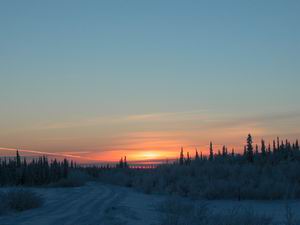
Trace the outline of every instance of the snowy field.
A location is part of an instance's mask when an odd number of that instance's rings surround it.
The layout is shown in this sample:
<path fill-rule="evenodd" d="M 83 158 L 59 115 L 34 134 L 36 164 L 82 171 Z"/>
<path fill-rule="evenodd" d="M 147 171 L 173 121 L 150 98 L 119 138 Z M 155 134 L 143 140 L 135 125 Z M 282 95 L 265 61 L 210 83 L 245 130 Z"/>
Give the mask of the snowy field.
<path fill-rule="evenodd" d="M 102 225 L 120 225 L 124 224 L 131 225 L 153 225 L 158 224 L 160 216 L 157 205 L 161 202 L 165 200 L 165 197 L 156 195 L 147 195 L 136 192 L 131 189 L 94 183 L 89 183 L 83 187 L 71 188 L 33 188 L 34 191 L 43 196 L 45 203 L 41 208 L 29 210 L 19 213 L 12 213 L 0 216 L 0 224 L 3 225 Z M 286 203 L 283 201 L 244 201 L 240 202 L 234 201 L 208 201 L 209 208 L 215 212 L 222 213 L 227 210 L 239 207 L 251 208 L 257 213 L 268 215 L 273 218 L 274 222 L 281 225 L 285 217 L 285 211 Z M 300 220 L 300 201 L 291 201 L 289 204 L 296 217 Z"/>

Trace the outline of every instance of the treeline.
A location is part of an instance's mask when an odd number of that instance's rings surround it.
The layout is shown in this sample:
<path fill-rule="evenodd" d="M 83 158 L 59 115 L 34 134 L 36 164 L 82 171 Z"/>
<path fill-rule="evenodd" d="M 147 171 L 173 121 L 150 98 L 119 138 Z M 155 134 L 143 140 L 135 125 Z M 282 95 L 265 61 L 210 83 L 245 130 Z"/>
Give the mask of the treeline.
<path fill-rule="evenodd" d="M 16 151 L 16 157 L 6 157 L 0 158 L 0 186 L 12 186 L 19 185 L 32 186 L 54 184 L 65 186 L 70 185 L 64 183 L 77 183 L 81 180 L 87 180 L 87 177 L 94 178 L 98 177 L 105 171 L 115 168 L 122 169 L 129 168 L 126 158 L 126 156 L 120 160 L 118 164 L 114 165 L 89 165 L 86 166 L 82 165 L 78 165 L 76 162 L 65 159 L 61 161 L 54 159 L 49 161 L 46 156 L 35 158 L 29 161 L 25 157 L 21 157 L 18 151 Z"/>
<path fill-rule="evenodd" d="M 265 140 L 261 140 L 260 146 L 257 144 L 253 145 L 253 140 L 251 134 L 248 134 L 246 141 L 246 145 L 244 146 L 244 150 L 242 154 L 236 153 L 234 149 L 228 150 L 227 146 L 223 145 L 222 150 L 219 149 L 215 152 L 212 141 L 211 143 L 210 141 L 209 154 L 210 155 L 204 156 L 201 151 L 200 154 L 196 148 L 195 157 L 192 159 L 188 151 L 185 157 L 183 148 L 181 148 L 180 156 L 178 160 L 178 164 L 183 165 L 190 165 L 193 161 L 197 162 L 202 161 L 221 161 L 228 160 L 232 162 L 235 161 L 241 162 L 258 163 L 268 163 L 275 164 L 279 163 L 283 161 L 300 161 L 300 151 L 299 144 L 298 140 L 292 143 L 286 139 L 285 141 L 281 140 L 277 136 L 277 140 L 273 140 L 272 146 L 270 142 L 267 146 Z"/>
<path fill-rule="evenodd" d="M 172 163 L 159 165 L 153 169 L 114 169 L 102 171 L 99 179 L 104 182 L 135 188 L 146 193 L 162 193 L 187 197 L 210 199 L 284 199 L 289 198 L 291 199 L 300 198 L 300 153 L 298 141 L 290 142 L 288 140 L 282 141 L 278 139 L 267 145 L 263 139 L 259 145 L 253 144 L 252 136 L 248 135 L 245 142 L 244 152 L 240 153 L 236 153 L 234 149 L 229 150 L 225 145 L 220 149 L 215 150 L 213 143 L 210 143 L 208 156 L 196 150 L 193 156 L 188 152 L 186 153 L 181 149 L 178 160 Z"/>
<path fill-rule="evenodd" d="M 229 150 L 226 145 L 219 149 L 215 149 L 212 142 L 209 146 L 209 154 L 205 155 L 196 150 L 192 157 L 189 152 L 185 153 L 183 148 L 181 149 L 178 160 L 172 163 L 161 164 L 154 168 L 148 169 L 135 169 L 131 168 L 127 161 L 126 157 L 121 158 L 116 166 L 80 166 L 66 159 L 62 161 L 52 160 L 49 162 L 46 157 L 41 157 L 27 162 L 25 158 L 21 158 L 18 152 L 15 158 L 5 159 L 0 159 L 0 185 L 43 185 L 57 182 L 63 184 L 62 186 L 76 186 L 83 183 L 78 181 L 87 180 L 86 175 L 100 181 L 135 188 L 143 191 L 147 193 L 158 193 L 173 194 L 187 197 L 211 199 L 271 199 L 300 198 L 300 152 L 298 140 L 291 142 L 287 140 L 283 141 L 278 138 L 272 142 L 267 144 L 264 140 L 260 140 L 260 144 L 254 144 L 251 134 L 249 134 L 245 142 L 244 152 L 240 153 L 236 153 L 234 149 Z"/>
<path fill-rule="evenodd" d="M 16 153 L 16 157 L 12 158 L 0 158 L 0 185 L 42 185 L 47 184 L 54 183 L 62 179 L 67 178 L 71 169 L 77 168 L 77 164 L 72 161 L 70 162 L 66 159 L 60 162 L 55 159 L 49 162 L 48 158 L 44 156 L 36 159 L 33 159 L 29 162 L 27 162 L 26 158 L 21 159 L 18 150 Z"/>

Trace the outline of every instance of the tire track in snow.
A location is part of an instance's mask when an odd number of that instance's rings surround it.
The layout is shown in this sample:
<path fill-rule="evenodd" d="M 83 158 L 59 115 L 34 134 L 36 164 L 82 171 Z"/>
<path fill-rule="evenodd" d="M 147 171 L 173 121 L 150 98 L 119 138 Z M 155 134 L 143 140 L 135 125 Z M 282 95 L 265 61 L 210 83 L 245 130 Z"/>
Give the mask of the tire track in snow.
<path fill-rule="evenodd" d="M 117 191 L 113 188 L 108 186 L 92 183 L 83 187 L 75 188 L 58 188 L 40 189 L 36 192 L 43 193 L 46 199 L 44 206 L 38 209 L 31 210 L 16 214 L 0 217 L 0 224 L 3 225 L 101 225 L 105 219 L 106 208 L 111 207 L 111 203 L 122 199 L 123 193 L 122 191 Z"/>

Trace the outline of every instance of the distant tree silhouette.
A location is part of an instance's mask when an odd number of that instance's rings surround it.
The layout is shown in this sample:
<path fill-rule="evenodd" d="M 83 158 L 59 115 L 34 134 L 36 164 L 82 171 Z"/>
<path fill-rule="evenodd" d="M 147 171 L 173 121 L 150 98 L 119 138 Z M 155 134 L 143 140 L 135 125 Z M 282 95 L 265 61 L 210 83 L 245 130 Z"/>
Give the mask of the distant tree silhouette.
<path fill-rule="evenodd" d="M 276 148 L 276 144 L 274 139 L 273 142 L 273 152 L 276 153 L 277 149 Z"/>
<path fill-rule="evenodd" d="M 187 157 L 185 161 L 186 166 L 187 165 L 190 165 L 191 163 L 191 158 L 189 154 L 189 152 L 187 152 Z"/>
<path fill-rule="evenodd" d="M 258 145 L 256 143 L 255 148 L 255 155 L 258 155 L 259 154 Z"/>
<path fill-rule="evenodd" d="M 66 158 L 65 160 L 64 158 L 63 163 L 63 177 L 66 178 L 68 177 L 68 172 L 69 164 Z M 45 161 L 43 161 L 43 165 L 45 165 Z M 44 170 L 43 172 L 45 172 Z M 43 175 L 45 175 L 44 173 Z"/>
<path fill-rule="evenodd" d="M 209 151 L 210 149 L 209 160 L 212 161 L 213 161 L 214 157 L 213 146 L 212 142 L 210 142 L 210 146 Z"/>
<path fill-rule="evenodd" d="M 16 167 L 19 168 L 21 167 L 21 159 L 19 153 L 19 152 L 17 149 L 16 156 Z"/>
<path fill-rule="evenodd" d="M 246 157 L 247 157 L 247 148 L 248 147 L 244 146 L 243 156 Z"/>
<path fill-rule="evenodd" d="M 128 165 L 126 155 L 124 158 L 124 168 L 128 168 Z"/>
<path fill-rule="evenodd" d="M 195 158 L 196 159 L 194 160 L 199 161 L 199 155 L 196 147 Z"/>
<path fill-rule="evenodd" d="M 183 147 L 181 147 L 180 157 L 179 160 L 179 164 L 182 165 L 184 164 L 184 156 Z"/>
<path fill-rule="evenodd" d="M 124 168 L 124 164 L 123 157 L 121 157 L 121 158 L 118 165 L 116 166 L 119 168 Z"/>
<path fill-rule="evenodd" d="M 225 157 L 227 156 L 227 152 L 226 147 L 227 146 L 223 145 L 222 150 L 222 156 Z"/>
<path fill-rule="evenodd" d="M 251 134 L 248 134 L 247 140 L 246 153 L 246 157 L 249 162 L 253 162 L 253 142 Z"/>
<path fill-rule="evenodd" d="M 264 158 L 266 155 L 266 147 L 265 142 L 262 138 L 261 143 L 261 154 Z"/>
<path fill-rule="evenodd" d="M 235 154 L 234 148 L 232 148 L 231 155 L 233 158 Z"/>
<path fill-rule="evenodd" d="M 271 144 L 269 143 L 268 145 L 267 154 L 270 155 L 271 153 Z"/>

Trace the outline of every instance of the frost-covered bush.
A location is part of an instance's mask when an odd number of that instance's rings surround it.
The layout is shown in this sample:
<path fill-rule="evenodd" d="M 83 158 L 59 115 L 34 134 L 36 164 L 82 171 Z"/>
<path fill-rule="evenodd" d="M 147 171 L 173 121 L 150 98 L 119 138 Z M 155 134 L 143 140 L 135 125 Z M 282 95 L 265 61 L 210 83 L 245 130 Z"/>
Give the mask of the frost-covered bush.
<path fill-rule="evenodd" d="M 37 208 L 43 205 L 43 201 L 42 197 L 38 195 L 34 192 L 30 190 L 22 189 L 14 189 L 1 193 L 0 198 L 0 206 L 2 213 L 6 211 L 22 211 L 34 208 Z"/>
<path fill-rule="evenodd" d="M 77 187 L 84 186 L 87 181 L 91 180 L 91 177 L 86 173 L 79 171 L 81 170 L 78 170 L 70 172 L 67 178 L 64 178 L 60 180 L 55 183 L 50 184 L 51 187 Z"/>
<path fill-rule="evenodd" d="M 217 225 L 215 224 L 222 225 L 269 225 L 273 224 L 271 218 L 267 216 L 263 215 L 256 214 L 252 209 L 245 208 L 241 208 L 239 209 L 233 209 L 222 214 L 216 214 L 212 215 L 210 219 L 208 224 L 211 225 Z"/>
<path fill-rule="evenodd" d="M 225 211 L 221 213 L 215 213 L 211 211 L 208 204 L 204 202 L 191 203 L 178 198 L 170 198 L 159 205 L 158 210 L 161 215 L 159 225 L 187 225 L 185 224 L 194 225 L 272 225 L 272 219 L 266 216 L 257 214 L 252 210 L 247 208 L 238 208 Z"/>
<path fill-rule="evenodd" d="M 161 216 L 161 224 L 168 225 L 179 225 L 183 223 L 185 219 L 189 217 L 188 214 L 189 214 L 194 210 L 194 206 L 192 204 L 186 203 L 180 199 L 175 197 L 171 198 L 169 198 L 158 206 L 158 211 L 162 213 Z"/>
<path fill-rule="evenodd" d="M 187 197 L 210 199 L 235 199 L 239 200 L 254 199 L 268 200 L 294 198 L 300 198 L 300 161 L 288 161 L 276 164 L 268 163 L 248 163 L 242 160 L 231 161 L 223 160 L 211 162 L 207 160 L 198 162 L 194 161 L 189 165 L 180 165 L 176 164 L 166 165 L 162 165 L 155 169 L 136 170 L 132 169 L 113 169 L 104 171 L 99 177 L 101 181 L 124 186 L 135 188 L 149 194 L 152 193 L 162 193 Z"/>

